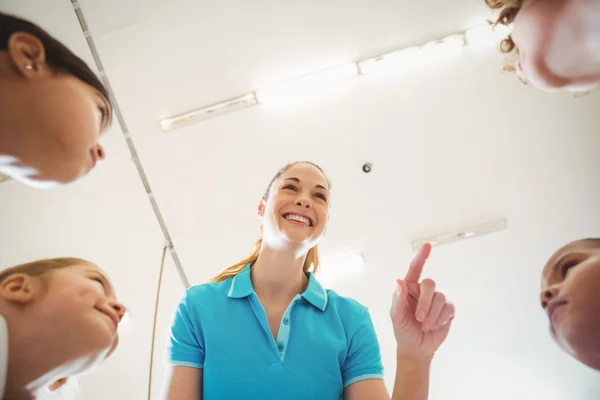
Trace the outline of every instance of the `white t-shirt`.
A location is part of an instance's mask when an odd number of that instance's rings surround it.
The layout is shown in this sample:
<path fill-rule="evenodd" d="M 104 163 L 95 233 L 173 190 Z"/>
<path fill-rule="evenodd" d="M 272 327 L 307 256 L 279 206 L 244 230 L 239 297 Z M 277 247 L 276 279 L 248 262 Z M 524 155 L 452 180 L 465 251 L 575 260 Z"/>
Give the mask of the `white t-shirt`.
<path fill-rule="evenodd" d="M 6 378 L 8 363 L 8 331 L 6 321 L 2 315 L 0 315 L 0 399 L 4 397 L 5 386 L 6 384 Z"/>

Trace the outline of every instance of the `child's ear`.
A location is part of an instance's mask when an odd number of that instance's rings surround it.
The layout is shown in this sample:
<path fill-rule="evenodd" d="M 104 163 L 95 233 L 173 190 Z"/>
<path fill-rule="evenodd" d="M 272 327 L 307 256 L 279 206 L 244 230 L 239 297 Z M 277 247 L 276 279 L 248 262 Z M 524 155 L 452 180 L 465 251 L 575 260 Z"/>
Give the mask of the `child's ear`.
<path fill-rule="evenodd" d="M 65 384 L 67 383 L 68 378 L 61 378 L 53 383 L 48 387 L 50 391 L 55 391 L 57 390 Z"/>
<path fill-rule="evenodd" d="M 49 71 L 46 65 L 46 57 L 44 45 L 36 36 L 25 32 L 16 32 L 9 37 L 8 44 L 8 53 L 19 72 L 26 77 L 48 76 Z"/>
<path fill-rule="evenodd" d="M 258 206 L 257 213 L 257 214 L 259 217 L 263 217 L 264 215 L 265 201 L 262 199 L 261 199 Z"/>
<path fill-rule="evenodd" d="M 23 304 L 28 303 L 38 296 L 41 289 L 39 279 L 22 273 L 15 273 L 6 278 L 0 285 L 0 297 L 8 301 Z"/>

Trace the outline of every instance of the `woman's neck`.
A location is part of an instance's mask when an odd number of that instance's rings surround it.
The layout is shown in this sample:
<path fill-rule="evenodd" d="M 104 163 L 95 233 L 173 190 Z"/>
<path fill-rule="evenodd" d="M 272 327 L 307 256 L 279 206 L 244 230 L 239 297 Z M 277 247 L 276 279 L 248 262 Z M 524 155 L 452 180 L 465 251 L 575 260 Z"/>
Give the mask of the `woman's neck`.
<path fill-rule="evenodd" d="M 259 298 L 269 301 L 282 301 L 289 302 L 296 295 L 304 292 L 308 283 L 308 279 L 305 274 L 303 268 L 307 253 L 305 252 L 296 252 L 289 249 L 274 249 L 263 246 L 256 261 L 251 269 L 251 275 L 253 287 Z"/>

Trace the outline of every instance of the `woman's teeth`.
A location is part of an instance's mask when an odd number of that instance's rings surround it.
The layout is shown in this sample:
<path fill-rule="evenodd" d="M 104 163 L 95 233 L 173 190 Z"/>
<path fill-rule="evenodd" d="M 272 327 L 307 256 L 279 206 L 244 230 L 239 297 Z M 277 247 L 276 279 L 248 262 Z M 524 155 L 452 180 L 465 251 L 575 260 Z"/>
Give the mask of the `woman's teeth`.
<path fill-rule="evenodd" d="M 296 222 L 301 222 L 308 226 L 311 226 L 311 222 L 308 218 L 294 214 L 286 214 L 285 217 L 287 220 L 298 221 Z"/>

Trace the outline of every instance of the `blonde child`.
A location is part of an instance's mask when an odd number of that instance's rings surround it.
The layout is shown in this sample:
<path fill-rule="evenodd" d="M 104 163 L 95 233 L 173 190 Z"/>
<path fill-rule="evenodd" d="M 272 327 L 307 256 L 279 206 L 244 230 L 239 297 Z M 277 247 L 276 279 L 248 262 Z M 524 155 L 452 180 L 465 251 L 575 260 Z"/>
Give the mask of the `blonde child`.
<path fill-rule="evenodd" d="M 581 362 L 589 367 L 600 371 L 600 238 L 593 238 L 574 241 L 557 250 L 548 261 L 543 271 L 542 278 L 542 288 L 540 298 L 542 307 L 548 314 L 551 335 L 562 349 Z"/>
<path fill-rule="evenodd" d="M 600 1 L 596 0 L 484 0 L 489 7 L 500 12 L 497 23 L 513 27 L 512 34 L 501 43 L 502 52 L 515 54 L 514 70 L 527 82 L 540 89 L 548 91 L 559 90 L 582 92 L 596 88 L 600 83 Z"/>
<path fill-rule="evenodd" d="M 36 393 L 54 384 L 59 384 L 63 378 L 79 374 L 101 363 L 118 345 L 117 327 L 125 312 L 125 307 L 117 301 L 112 284 L 104 271 L 94 264 L 85 260 L 74 258 L 57 258 L 23 264 L 0 272 L 0 400 L 33 399 Z"/>

